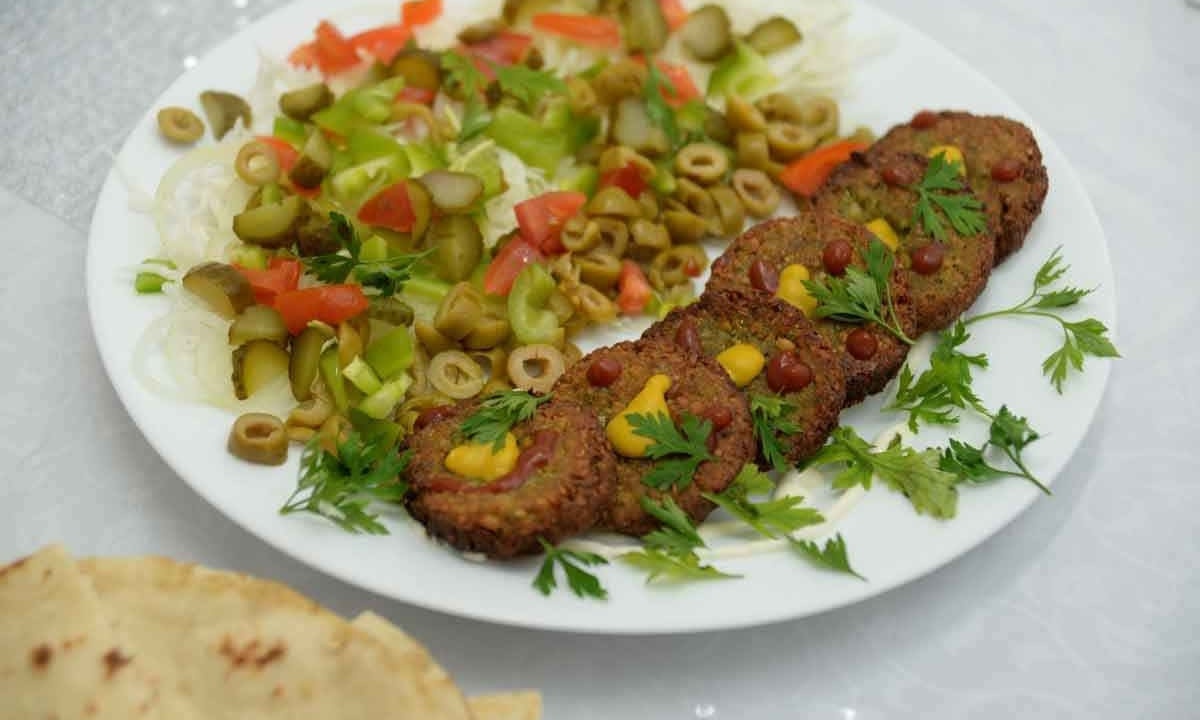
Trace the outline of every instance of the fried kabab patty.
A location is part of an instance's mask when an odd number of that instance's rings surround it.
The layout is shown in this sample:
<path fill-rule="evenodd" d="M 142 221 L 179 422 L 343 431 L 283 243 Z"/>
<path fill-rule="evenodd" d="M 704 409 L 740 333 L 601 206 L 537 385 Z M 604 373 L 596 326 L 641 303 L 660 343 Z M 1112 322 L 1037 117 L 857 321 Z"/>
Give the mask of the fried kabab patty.
<path fill-rule="evenodd" d="M 845 399 L 845 380 L 838 354 L 799 310 L 777 299 L 739 289 L 718 287 L 707 290 L 696 303 L 671 312 L 666 318 L 652 326 L 642 338 L 673 342 L 688 351 L 715 358 L 750 399 L 752 410 L 757 403 L 765 410 L 779 401 L 780 413 L 772 433 L 787 463 L 793 465 L 818 451 L 836 425 Z M 759 464 L 768 468 L 772 463 L 763 455 L 764 440 L 759 438 Z M 788 433 L 777 428 L 795 429 Z"/>
<path fill-rule="evenodd" d="M 539 407 L 532 418 L 511 428 L 520 453 L 513 471 L 487 482 L 447 470 L 448 453 L 464 443 L 458 432 L 462 423 L 479 406 L 472 402 L 429 411 L 408 443 L 413 455 L 407 473 L 411 489 L 407 502 L 408 511 L 435 537 L 462 551 L 477 552 L 499 560 L 542 551 L 539 537 L 552 544 L 595 527 L 615 496 L 616 459 L 593 412 L 573 403 L 554 399 Z"/>
<path fill-rule="evenodd" d="M 596 350 L 568 369 L 552 390 L 556 398 L 576 402 L 596 415 L 612 443 L 616 431 L 625 442 L 637 440 L 614 419 L 634 411 L 646 417 L 665 412 L 677 426 L 689 415 L 708 421 L 712 428 L 708 446 L 712 459 L 700 463 L 693 476 L 683 484 L 660 490 L 648 486 L 644 481 L 664 460 L 625 455 L 617 446 L 616 462 L 617 494 L 600 526 L 627 535 L 645 535 L 660 524 L 642 508 L 641 499 L 646 496 L 657 502 L 668 496 L 695 522 L 701 522 L 715 507 L 702 493 L 719 493 L 728 487 L 744 464 L 754 460 L 756 450 L 747 400 L 715 361 L 683 351 L 672 342 L 635 341 Z"/>
<path fill-rule="evenodd" d="M 899 265 L 908 271 L 908 284 L 919 332 L 940 329 L 950 324 L 971 306 L 985 287 L 993 265 L 994 245 L 990 226 L 984 215 L 975 234 L 957 231 L 948 220 L 940 219 L 941 237 L 929 232 L 917 216 L 918 193 L 911 188 L 924 175 L 929 161 L 925 156 L 907 153 L 858 154 L 835 171 L 814 199 L 814 207 L 820 212 L 835 214 L 847 220 L 862 224 L 893 250 Z M 956 194 L 965 196 L 971 191 L 964 189 Z"/>
<path fill-rule="evenodd" d="M 777 295 L 803 310 L 818 331 L 838 355 L 845 378 L 847 407 L 860 402 L 868 395 L 880 391 L 897 374 L 907 355 L 908 345 L 882 326 L 873 323 L 857 324 L 830 318 L 817 318 L 813 312 L 815 302 L 794 278 L 803 275 L 814 281 L 844 275 L 847 267 L 865 268 L 864 255 L 870 235 L 860 226 L 809 210 L 795 217 L 776 219 L 759 224 L 739 236 L 713 264 L 708 288 L 732 287 L 748 289 L 767 295 Z M 905 271 L 898 267 L 892 273 L 888 287 L 899 326 L 912 338 L 916 327 Z"/>
<path fill-rule="evenodd" d="M 893 127 L 868 152 L 869 156 L 893 154 L 899 152 L 913 152 L 923 155 L 940 146 L 954 146 L 962 152 L 968 185 L 982 201 L 995 229 L 995 264 L 1000 263 L 1021 248 L 1034 221 L 1040 213 L 1048 190 L 1048 177 L 1038 143 L 1028 127 L 1008 118 L 996 116 L 979 116 L 959 111 L 919 112 L 909 123 Z"/>

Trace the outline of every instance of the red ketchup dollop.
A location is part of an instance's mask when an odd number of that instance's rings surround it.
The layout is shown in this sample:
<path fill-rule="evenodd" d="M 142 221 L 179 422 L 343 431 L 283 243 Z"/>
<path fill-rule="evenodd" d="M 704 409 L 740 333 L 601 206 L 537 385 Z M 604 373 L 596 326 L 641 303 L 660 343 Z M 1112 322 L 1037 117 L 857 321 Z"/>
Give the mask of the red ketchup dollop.
<path fill-rule="evenodd" d="M 677 329 L 674 336 L 675 343 L 681 348 L 690 354 L 699 355 L 703 355 L 703 347 L 699 332 L 695 322 L 691 317 L 686 317 L 680 324 Z"/>

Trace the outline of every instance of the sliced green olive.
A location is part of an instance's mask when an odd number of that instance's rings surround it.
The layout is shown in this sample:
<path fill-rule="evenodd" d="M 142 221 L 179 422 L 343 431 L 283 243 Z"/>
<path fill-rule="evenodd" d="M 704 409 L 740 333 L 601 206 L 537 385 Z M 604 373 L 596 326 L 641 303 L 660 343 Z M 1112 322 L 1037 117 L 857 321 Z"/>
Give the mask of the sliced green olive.
<path fill-rule="evenodd" d="M 620 6 L 620 16 L 622 23 L 622 37 L 626 47 L 631 53 L 638 52 L 646 53 L 657 52 L 666 44 L 670 30 L 658 0 L 624 0 Z"/>
<path fill-rule="evenodd" d="M 425 246 L 434 249 L 430 260 L 438 277 L 448 282 L 457 282 L 468 279 L 478 266 L 483 254 L 483 238 L 478 226 L 472 217 L 461 215 L 449 215 L 434 221 L 425 236 Z"/>
<path fill-rule="evenodd" d="M 404 181 L 411 209 L 414 219 L 410 235 L 415 240 L 420 240 L 424 235 L 430 224 L 434 209 L 433 200 L 429 192 L 421 182 L 409 179 Z"/>
<path fill-rule="evenodd" d="M 441 86 L 441 57 L 436 53 L 414 47 L 407 47 L 399 52 L 391 62 L 390 71 L 393 76 L 404 78 L 406 86 L 437 92 Z"/>
<path fill-rule="evenodd" d="M 328 337 L 325 333 L 314 327 L 306 327 L 293 339 L 288 372 L 293 395 L 299 401 L 305 401 L 312 397 L 312 385 L 317 376 L 321 351 Z"/>
<path fill-rule="evenodd" d="M 280 174 L 279 160 L 276 151 L 265 143 L 256 140 L 247 143 L 240 149 L 235 161 L 235 171 L 240 178 L 248 184 L 257 187 L 278 181 Z"/>
<path fill-rule="evenodd" d="M 547 307 L 555 316 L 561 325 L 566 323 L 575 315 L 575 309 L 567 295 L 560 290 L 556 290 L 547 298 Z"/>
<path fill-rule="evenodd" d="M 816 96 L 807 99 L 801 105 L 801 112 L 800 123 L 820 140 L 835 136 L 838 132 L 840 116 L 839 109 L 836 101 L 826 96 Z"/>
<path fill-rule="evenodd" d="M 428 191 L 433 204 L 438 210 L 450 214 L 470 212 L 483 194 L 484 186 L 480 178 L 472 174 L 438 169 L 427 173 L 418 180 Z"/>
<path fill-rule="evenodd" d="M 302 188 L 311 189 L 319 186 L 329 171 L 333 161 L 333 150 L 324 133 L 318 129 L 309 134 L 301 153 L 289 175 L 293 183 Z"/>
<path fill-rule="evenodd" d="M 589 284 L 580 284 L 574 291 L 573 301 L 582 315 L 590 322 L 594 324 L 604 324 L 614 321 L 618 314 L 618 309 L 615 303 L 602 292 Z"/>
<path fill-rule="evenodd" d="M 229 329 L 228 337 L 230 345 L 239 346 L 254 340 L 266 340 L 280 344 L 284 343 L 288 337 L 288 330 L 279 312 L 270 306 L 260 305 L 251 305 L 243 310 L 234 320 Z"/>
<path fill-rule="evenodd" d="M 539 394 L 548 393 L 565 371 L 566 363 L 562 352 L 553 346 L 546 344 L 531 344 L 517 348 L 510 353 L 507 364 L 508 376 L 514 386 L 520 389 Z"/>
<path fill-rule="evenodd" d="M 250 128 L 252 121 L 251 110 L 247 102 L 239 96 L 232 93 L 220 91 L 205 91 L 200 94 L 200 102 L 209 124 L 216 139 L 221 139 L 232 129 L 239 117 L 242 121 L 243 127 Z"/>
<path fill-rule="evenodd" d="M 637 170 L 642 180 L 649 182 L 657 172 L 657 168 L 652 161 L 628 147 L 617 145 L 604 148 L 597 161 L 597 169 L 601 174 L 624 169 L 631 166 Z"/>
<path fill-rule="evenodd" d="M 461 44 L 468 45 L 484 42 L 491 39 L 507 27 L 505 22 L 499 18 L 489 18 L 464 27 L 456 37 Z"/>
<path fill-rule="evenodd" d="M 358 327 L 346 320 L 337 326 L 337 348 L 339 369 L 344 369 L 352 363 L 356 357 L 360 356 L 368 342 L 368 338 L 364 338 L 360 332 Z"/>
<path fill-rule="evenodd" d="M 738 167 L 765 170 L 771 165 L 770 147 L 765 133 L 751 132 L 742 132 L 737 134 L 736 143 L 736 160 Z"/>
<path fill-rule="evenodd" d="M 755 106 L 738 95 L 729 95 L 726 102 L 726 120 L 732 131 L 738 133 L 748 132 L 753 133 L 765 132 L 767 123 L 763 113 Z"/>
<path fill-rule="evenodd" d="M 661 208 L 657 196 L 654 191 L 647 189 L 638 196 L 637 201 L 641 209 L 642 218 L 649 220 L 656 220 L 659 216 Z"/>
<path fill-rule="evenodd" d="M 419 344 L 428 353 L 435 354 L 446 350 L 453 349 L 457 346 L 455 341 L 443 335 L 431 324 L 418 319 L 414 321 L 413 326 L 414 333 Z"/>
<path fill-rule="evenodd" d="M 736 171 L 733 176 L 733 188 L 742 204 L 748 213 L 757 218 L 765 218 L 774 213 L 781 201 L 779 190 L 770 177 L 760 170 L 743 168 Z"/>
<path fill-rule="evenodd" d="M 586 252 L 597 246 L 600 240 L 600 232 L 599 227 L 595 221 L 582 214 L 578 214 L 567 221 L 563 227 L 561 241 L 566 250 L 579 253 Z"/>
<path fill-rule="evenodd" d="M 656 255 L 651 263 L 649 277 L 651 284 L 660 291 L 688 283 L 692 277 L 698 276 L 707 266 L 708 260 L 704 250 L 695 244 L 668 248 Z"/>
<path fill-rule="evenodd" d="M 687 210 L 668 210 L 663 212 L 662 219 L 674 243 L 683 244 L 697 243 L 709 235 L 710 225 L 708 221 Z"/>
<path fill-rule="evenodd" d="M 704 123 L 704 132 L 707 137 L 716 142 L 727 145 L 733 140 L 734 132 L 729 123 L 725 115 L 710 107 L 706 108 L 706 115 Z"/>
<path fill-rule="evenodd" d="M 296 238 L 296 231 L 302 221 L 306 206 L 300 196 L 292 195 L 285 198 L 278 204 L 264 205 L 242 212 L 233 218 L 233 231 L 242 242 L 270 248 L 281 248 L 292 244 Z"/>
<path fill-rule="evenodd" d="M 768 122 L 784 122 L 798 124 L 804 124 L 804 113 L 803 104 L 793 96 L 783 93 L 771 93 L 756 101 L 755 105 L 764 116 Z"/>
<path fill-rule="evenodd" d="M 471 332 L 483 316 L 483 302 L 479 292 L 469 283 L 461 282 L 456 284 L 440 303 L 434 319 L 434 328 L 443 336 L 455 341 L 461 340 Z"/>
<path fill-rule="evenodd" d="M 232 266 L 217 262 L 207 262 L 189 269 L 182 281 L 184 288 L 203 300 L 210 309 L 225 318 L 232 319 L 255 302 L 253 290 L 245 276 Z"/>
<path fill-rule="evenodd" d="M 284 425 L 277 417 L 264 413 L 247 413 L 237 418 L 232 427 L 227 444 L 228 451 L 235 456 L 252 463 L 266 465 L 281 465 L 286 461 L 288 450 L 288 438 Z"/>
<path fill-rule="evenodd" d="M 396 326 L 406 326 L 412 323 L 414 316 L 413 308 L 405 302 L 395 297 L 378 297 L 372 299 L 367 311 L 368 318 Z"/>
<path fill-rule="evenodd" d="M 774 159 L 786 163 L 799 157 L 815 147 L 819 138 L 817 134 L 804 126 L 781 122 L 773 122 L 768 124 L 766 134 L 770 155 Z"/>
<path fill-rule="evenodd" d="M 680 32 L 681 39 L 686 50 L 698 60 L 706 62 L 716 61 L 728 52 L 733 42 L 730 19 L 722 7 L 714 5 L 706 5 L 690 13 L 686 22 Z"/>
<path fill-rule="evenodd" d="M 592 82 L 593 87 L 601 104 L 611 105 L 627 98 L 641 98 L 647 78 L 647 71 L 645 66 L 631 60 L 624 59 L 609 64 L 600 70 Z"/>
<path fill-rule="evenodd" d="M 712 184 L 722 180 L 729 169 L 729 157 L 723 149 L 711 143 L 692 143 L 680 149 L 676 156 L 675 165 L 676 173 L 704 185 Z"/>
<path fill-rule="evenodd" d="M 302 402 L 290 412 L 285 424 L 289 429 L 293 427 L 320 428 L 329 418 L 332 414 L 334 409 L 331 403 L 322 397 L 315 396 Z"/>
<path fill-rule="evenodd" d="M 665 226 L 639 218 L 631 223 L 631 240 L 630 255 L 636 260 L 647 260 L 652 258 L 660 252 L 670 247 L 671 241 L 670 234 Z"/>
<path fill-rule="evenodd" d="M 596 107 L 598 100 L 597 95 L 590 82 L 583 78 L 576 76 L 571 76 L 566 79 L 567 94 L 569 106 L 572 113 L 580 116 L 589 114 Z"/>
<path fill-rule="evenodd" d="M 503 313 L 493 313 L 486 309 L 484 314 L 467 336 L 462 339 L 463 346 L 470 350 L 489 350 L 503 344 L 511 334 L 511 325 Z"/>
<path fill-rule="evenodd" d="M 328 86 L 323 83 L 318 83 L 284 93 L 280 96 L 279 103 L 280 110 L 287 116 L 298 121 L 305 122 L 315 113 L 329 107 L 334 102 L 334 95 Z"/>
<path fill-rule="evenodd" d="M 708 191 L 703 187 L 688 179 L 682 177 L 678 182 L 674 197 L 681 202 L 689 211 L 698 216 L 707 223 L 711 232 L 716 233 L 719 227 L 719 220 L 716 210 L 716 205 Z"/>
<path fill-rule="evenodd" d="M 615 286 L 620 275 L 621 265 L 620 258 L 608 253 L 592 252 L 575 258 L 575 261 L 580 273 L 580 279 L 585 283 L 595 288 L 606 290 Z"/>
<path fill-rule="evenodd" d="M 232 378 L 235 394 L 240 399 L 246 399 L 277 380 L 287 376 L 289 367 L 289 352 L 276 343 L 265 340 L 253 340 L 233 350 L 233 369 Z"/>
<path fill-rule="evenodd" d="M 802 34 L 793 22 L 781 16 L 775 16 L 761 23 L 752 29 L 745 39 L 746 43 L 761 55 L 768 55 L 791 47 L 801 42 L 803 38 Z"/>
<path fill-rule="evenodd" d="M 588 203 L 586 209 L 589 215 L 613 217 L 636 218 L 641 216 L 642 210 L 637 200 L 633 198 L 622 188 L 615 186 L 610 186 L 600 190 Z"/>
<path fill-rule="evenodd" d="M 611 135 L 614 142 L 628 147 L 647 156 L 655 156 L 669 151 L 669 142 L 664 131 L 650 118 L 644 102 L 638 97 L 626 97 L 618 102 L 614 109 Z"/>
<path fill-rule="evenodd" d="M 597 250 L 601 249 L 619 259 L 625 252 L 628 246 L 628 240 L 629 234 L 627 224 L 616 218 L 599 217 L 593 218 L 599 230 L 600 236 Z"/>
<path fill-rule="evenodd" d="M 483 370 L 476 362 L 463 352 L 455 350 L 449 350 L 438 353 L 431 359 L 428 371 L 430 384 L 438 391 L 454 399 L 461 400 L 474 397 L 481 391 L 486 381 Z"/>
<path fill-rule="evenodd" d="M 717 214 L 720 220 L 721 232 L 726 236 L 732 236 L 741 232 L 745 222 L 745 210 L 735 191 L 730 187 L 722 185 L 709 188 L 709 193 L 717 207 Z"/>
<path fill-rule="evenodd" d="M 185 108 L 177 107 L 166 107 L 159 111 L 156 118 L 159 129 L 164 138 L 173 143 L 187 145 L 193 144 L 203 136 L 204 124 L 196 114 Z"/>

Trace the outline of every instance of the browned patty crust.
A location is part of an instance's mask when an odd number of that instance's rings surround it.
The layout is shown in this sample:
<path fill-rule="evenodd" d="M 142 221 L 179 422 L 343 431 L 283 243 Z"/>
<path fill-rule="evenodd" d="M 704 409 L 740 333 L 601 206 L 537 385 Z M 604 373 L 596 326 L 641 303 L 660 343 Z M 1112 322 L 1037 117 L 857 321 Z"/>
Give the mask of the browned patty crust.
<path fill-rule="evenodd" d="M 456 436 L 460 424 L 477 407 L 477 403 L 463 403 L 415 433 L 408 442 L 413 454 L 407 473 L 412 490 L 406 504 L 411 515 L 425 526 L 429 533 L 462 551 L 477 552 L 499 559 L 540 552 L 539 537 L 553 544 L 594 527 L 613 499 L 615 488 L 615 457 L 594 414 L 576 404 L 555 398 L 538 409 L 533 418 L 511 430 L 524 450 L 540 431 L 552 431 L 556 435 L 550 461 L 514 490 L 497 493 L 436 490 L 436 485 L 445 479 L 473 484 L 470 480 L 456 476 L 444 467 L 445 455 L 462 440 Z"/>
<path fill-rule="evenodd" d="M 713 264 L 709 287 L 737 287 L 767 294 L 753 287 L 750 280 L 750 268 L 758 260 L 780 272 L 791 264 L 800 264 L 808 268 L 811 279 L 821 281 L 829 277 L 822 262 L 826 243 L 843 240 L 855 250 L 852 266 L 864 269 L 863 255 L 870 235 L 860 226 L 804 208 L 799 216 L 771 220 L 757 225 L 739 236 Z M 838 355 L 845 378 L 846 392 L 845 406 L 850 406 L 883 389 L 899 370 L 907 356 L 908 345 L 877 324 L 858 325 L 827 318 L 811 318 L 813 325 Z M 891 277 L 890 289 L 901 327 L 912 337 L 915 332 L 915 316 L 911 304 L 905 272 L 898 266 Z M 868 359 L 858 359 L 847 351 L 847 338 L 859 328 L 867 332 L 876 340 L 877 351 Z"/>
<path fill-rule="evenodd" d="M 1021 248 L 1034 221 L 1040 213 L 1048 190 L 1048 176 L 1037 141 L 1028 127 L 1008 118 L 996 116 L 980 116 L 958 111 L 944 111 L 936 113 L 923 113 L 918 121 L 895 126 L 868 151 L 868 155 L 902 152 L 916 152 L 923 155 L 937 145 L 954 145 L 963 152 L 969 186 L 982 201 L 995 227 L 995 264 L 999 263 Z"/>
<path fill-rule="evenodd" d="M 830 432 L 836 427 L 845 397 L 845 380 L 837 353 L 799 310 L 782 301 L 741 289 L 716 287 L 707 289 L 696 303 L 674 311 L 647 331 L 642 338 L 674 342 L 686 348 L 688 335 L 698 338 L 704 355 L 714 357 L 731 346 L 742 343 L 753 345 L 766 359 L 763 369 L 743 390 L 749 397 L 779 398 L 792 409 L 781 418 L 800 426 L 797 433 L 776 435 L 788 461 L 793 464 L 809 457 L 823 446 Z M 804 389 L 775 392 L 768 381 L 771 363 L 782 353 L 791 353 L 811 370 L 811 381 Z M 767 467 L 760 451 L 759 464 Z"/>
<path fill-rule="evenodd" d="M 949 222 L 943 222 L 945 235 L 939 242 L 914 218 L 918 195 L 909 188 L 924 175 L 928 162 L 925 156 L 909 152 L 897 153 L 858 154 L 835 171 L 814 199 L 814 206 L 820 211 L 832 213 L 856 223 L 865 223 L 880 218 L 886 220 L 898 237 L 900 245 L 895 252 L 897 263 L 909 271 L 908 284 L 920 332 L 945 328 L 970 307 L 985 287 L 993 265 L 994 247 L 990 227 L 977 235 L 968 236 L 957 233 Z M 913 258 L 934 247 L 943 256 L 940 265 L 934 272 L 923 271 Z M 896 177 L 912 180 L 896 185 Z"/>
<path fill-rule="evenodd" d="M 601 526 L 623 534 L 641 536 L 657 528 L 660 523 L 641 508 L 640 499 L 645 496 L 660 502 L 664 496 L 672 498 L 693 521 L 698 523 L 710 514 L 715 505 L 701 496 L 703 492 L 718 493 L 726 489 L 744 464 L 753 460 L 756 452 L 747 400 L 713 359 L 689 355 L 672 343 L 638 341 L 621 343 L 596 350 L 567 370 L 554 387 L 555 397 L 577 403 L 595 413 L 602 427 L 623 410 L 654 374 L 665 374 L 673 381 L 665 396 L 668 407 L 676 423 L 685 413 L 705 417 L 727 410 L 728 424 L 719 430 L 714 429 L 709 449 L 715 459 L 701 464 L 689 485 L 663 492 L 643 484 L 643 478 L 654 468 L 656 460 L 616 456 L 617 494 Z M 589 381 L 588 369 L 600 359 L 617 362 L 622 371 L 608 386 L 596 386 Z"/>

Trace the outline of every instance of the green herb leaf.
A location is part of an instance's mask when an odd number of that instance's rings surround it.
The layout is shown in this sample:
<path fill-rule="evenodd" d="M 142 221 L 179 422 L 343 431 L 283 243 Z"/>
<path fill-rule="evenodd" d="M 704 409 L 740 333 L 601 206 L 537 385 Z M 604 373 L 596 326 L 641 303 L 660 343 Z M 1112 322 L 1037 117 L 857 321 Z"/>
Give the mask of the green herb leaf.
<path fill-rule="evenodd" d="M 643 480 L 646 485 L 661 490 L 686 487 L 691 484 L 695 472 L 702 463 L 714 459 L 707 447 L 707 440 L 712 431 L 712 422 L 688 413 L 683 414 L 678 429 L 668 414 L 662 413 L 647 414 L 633 413 L 626 416 L 634 434 L 650 439 L 653 443 L 646 449 L 646 457 L 659 461 Z"/>
<path fill-rule="evenodd" d="M 662 503 L 658 503 L 648 497 L 644 496 L 639 499 L 643 509 L 662 523 L 662 527 L 644 536 L 642 540 L 646 547 L 660 550 L 677 555 L 685 555 L 692 552 L 698 547 L 707 547 L 687 515 L 670 497 L 664 497 Z"/>
<path fill-rule="evenodd" d="M 357 431 L 351 431 L 339 445 L 337 455 L 326 452 L 314 440 L 306 446 L 301 457 L 301 467 L 297 487 L 281 509 L 280 514 L 308 512 L 327 518 L 351 533 L 388 534 L 387 530 L 367 508 L 373 502 L 400 503 L 409 488 L 400 478 L 411 457 L 410 452 L 398 453 L 394 445 L 380 437 L 365 439 Z"/>
<path fill-rule="evenodd" d="M 828 276 L 821 280 L 807 280 L 803 283 L 817 303 L 815 312 L 818 317 L 828 318 L 847 323 L 875 323 L 886 329 L 907 344 L 914 342 L 901 327 L 890 290 L 890 278 L 895 259 L 885 245 L 876 238 L 872 237 L 864 256 L 867 266 L 867 271 L 854 267 L 848 267 L 843 277 Z"/>
<path fill-rule="evenodd" d="M 1011 412 L 1005 405 L 992 418 L 988 441 L 978 448 L 956 439 L 950 439 L 947 448 L 943 449 L 939 457 L 939 468 L 956 476 L 958 482 L 981 483 L 1005 477 L 1015 477 L 1027 479 L 1046 494 L 1052 493 L 1028 468 L 1023 457 L 1023 452 L 1026 447 L 1040 438 L 1039 434 L 1031 428 L 1026 419 Z M 988 449 L 994 449 L 1006 457 L 1018 469 L 1014 471 L 994 466 L 987 461 Z"/>
<path fill-rule="evenodd" d="M 330 212 L 330 217 L 334 233 L 344 248 L 344 252 L 333 253 L 305 258 L 304 263 L 308 272 L 324 283 L 343 283 L 352 275 L 365 288 L 373 288 L 383 297 L 394 296 L 411 277 L 414 267 L 432 251 L 395 256 L 381 261 L 364 262 L 360 260 L 361 244 L 354 227 L 340 212 Z"/>
<path fill-rule="evenodd" d="M 558 94 L 565 94 L 567 90 L 565 83 L 551 72 L 535 70 L 524 65 L 512 65 L 510 66 L 495 66 L 495 72 L 500 88 L 507 94 L 517 99 L 527 107 L 534 108 L 545 95 Z"/>
<path fill-rule="evenodd" d="M 584 569 L 585 567 L 605 565 L 609 562 L 602 557 L 593 553 L 575 551 L 564 548 L 555 547 L 540 537 L 539 540 L 545 553 L 543 562 L 532 584 L 544 595 L 550 595 L 557 586 L 555 574 L 555 564 L 561 566 L 569 588 L 579 598 L 590 597 L 600 599 L 607 599 L 607 591 L 596 576 Z"/>
<path fill-rule="evenodd" d="M 759 444 L 760 451 L 763 457 L 772 468 L 781 471 L 788 467 L 785 448 L 779 436 L 789 436 L 801 431 L 802 427 L 788 417 L 795 411 L 796 407 L 778 397 L 756 394 L 749 397 L 754 434 Z"/>
<path fill-rule="evenodd" d="M 655 125 L 663 130 L 670 143 L 671 147 L 676 147 L 680 141 L 680 132 L 675 112 L 666 102 L 663 95 L 663 90 L 674 95 L 676 91 L 674 85 L 659 69 L 653 59 L 647 59 L 647 78 L 643 94 L 648 116 Z"/>
<path fill-rule="evenodd" d="M 797 552 L 811 561 L 815 565 L 834 571 L 851 575 L 865 582 L 866 578 L 853 569 L 849 561 L 845 540 L 840 533 L 833 538 L 827 540 L 823 549 L 815 542 L 789 539 L 790 544 Z"/>
<path fill-rule="evenodd" d="M 504 447 L 505 437 L 516 424 L 526 421 L 532 418 L 537 408 L 550 399 L 552 395 L 536 396 L 526 391 L 516 390 L 509 390 L 494 394 L 485 399 L 474 412 L 463 421 L 459 428 L 459 432 L 467 441 L 477 443 L 491 443 L 497 452 Z"/>
<path fill-rule="evenodd" d="M 1009 476 L 1013 474 L 994 467 L 987 463 L 984 454 L 987 447 L 986 443 L 981 447 L 976 447 L 951 437 L 947 448 L 943 449 L 939 461 L 939 468 L 957 476 L 960 481 L 978 484 Z"/>
<path fill-rule="evenodd" d="M 446 74 L 450 87 L 457 87 L 463 96 L 464 108 L 458 140 L 464 143 L 482 133 L 491 124 L 491 116 L 481 92 L 487 84 L 487 79 L 478 69 L 470 59 L 455 51 L 447 51 L 442 54 L 442 67 Z"/>
<path fill-rule="evenodd" d="M 791 496 L 754 503 L 749 499 L 749 495 L 767 493 L 772 487 L 771 480 L 753 464 L 745 464 L 730 487 L 720 494 L 704 493 L 705 497 L 767 538 L 775 538 L 781 535 L 788 535 L 801 528 L 821 523 L 825 518 L 816 508 L 799 507 L 805 501 L 803 497 Z"/>
<path fill-rule="evenodd" d="M 647 573 L 647 584 L 659 581 L 667 581 L 680 582 L 698 580 L 715 580 L 736 578 L 740 576 L 723 572 L 712 566 L 702 564 L 697 556 L 692 552 L 682 556 L 673 555 L 658 549 L 648 547 L 643 550 L 620 555 L 620 560 Z"/>
<path fill-rule="evenodd" d="M 974 368 L 987 368 L 989 363 L 985 354 L 968 355 L 958 350 L 971 337 L 960 320 L 949 330 L 941 333 L 930 358 L 930 367 L 915 379 L 908 363 L 901 370 L 896 397 L 885 409 L 908 412 L 908 426 L 916 433 L 919 423 L 939 425 L 956 425 L 959 420 L 958 409 L 979 408 L 981 403 L 972 388 Z"/>
<path fill-rule="evenodd" d="M 987 229 L 987 220 L 981 201 L 972 194 L 964 192 L 965 184 L 960 174 L 961 163 L 948 161 L 942 152 L 930 158 L 923 179 L 911 189 L 919 195 L 914 210 L 914 224 L 919 224 L 938 241 L 944 240 L 946 233 L 944 225 L 938 211 L 946 218 L 957 233 L 966 236 L 976 236 Z"/>

